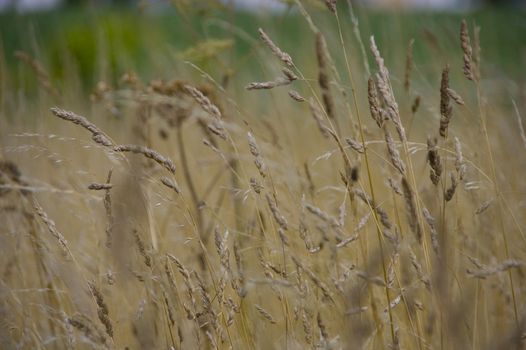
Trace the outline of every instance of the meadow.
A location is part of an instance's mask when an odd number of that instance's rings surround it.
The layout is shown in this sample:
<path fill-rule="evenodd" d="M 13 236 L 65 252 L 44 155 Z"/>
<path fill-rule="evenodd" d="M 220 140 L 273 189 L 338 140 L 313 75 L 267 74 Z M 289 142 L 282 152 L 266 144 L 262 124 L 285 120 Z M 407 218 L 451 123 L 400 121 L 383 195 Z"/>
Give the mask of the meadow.
<path fill-rule="evenodd" d="M 0 348 L 10 349 L 523 349 L 526 341 L 526 182 L 523 177 L 526 169 L 526 75 L 526 24 L 524 13 L 508 10 L 489 10 L 470 13 L 389 13 L 351 6 L 350 2 L 295 0 L 287 13 L 258 15 L 238 12 L 207 1 L 202 7 L 178 0 L 168 9 L 62 11 L 36 15 L 0 14 Z"/>

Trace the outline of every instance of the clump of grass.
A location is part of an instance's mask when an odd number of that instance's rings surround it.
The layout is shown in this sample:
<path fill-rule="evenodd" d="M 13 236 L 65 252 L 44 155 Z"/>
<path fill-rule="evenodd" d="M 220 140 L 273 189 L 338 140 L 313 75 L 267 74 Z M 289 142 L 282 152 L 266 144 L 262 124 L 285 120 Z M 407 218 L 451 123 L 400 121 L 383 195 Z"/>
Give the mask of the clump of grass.
<path fill-rule="evenodd" d="M 193 64 L 207 84 L 194 77 L 188 81 L 156 79 L 145 83 L 135 73 L 127 73 L 118 84 L 99 83 L 90 108 L 73 107 L 85 116 L 56 107 L 40 131 L 28 124 L 6 141 L 0 159 L 0 222 L 4 223 L 1 269 L 5 321 L 0 326 L 0 336 L 6 347 L 53 347 L 213 349 L 260 348 L 400 348 L 407 349 L 492 347 L 495 339 L 510 339 L 506 346 L 523 347 L 524 256 L 523 180 L 524 159 L 508 156 L 522 140 L 522 130 L 512 131 L 517 120 L 486 119 L 487 112 L 511 113 L 509 105 L 488 94 L 481 83 L 479 28 L 471 41 L 465 20 L 460 25 L 461 56 L 446 51 L 448 64 L 421 61 L 417 51 L 426 49 L 417 36 L 407 44 L 379 46 L 372 35 L 367 58 L 358 22 L 351 5 L 325 0 L 329 18 L 296 1 L 309 29 L 307 51 L 288 54 L 264 30 L 254 31 L 275 56 L 260 62 L 265 79 L 247 84 L 256 74 L 215 81 L 215 75 Z M 29 57 L 18 56 L 43 80 L 45 69 Z M 398 72 L 380 53 L 389 51 L 406 65 Z M 339 13 L 348 5 L 354 38 L 347 38 L 346 23 Z M 118 117 L 97 114 L 109 105 L 118 110 Z M 348 79 L 340 76 L 340 55 L 345 62 Z M 522 125 L 519 101 L 513 111 Z M 447 39 L 437 36 L 432 51 Z M 421 73 L 429 64 L 432 81 Z M 463 76 L 474 82 L 464 86 L 459 81 Z M 376 64 L 376 72 L 367 64 L 370 57 Z M 69 129 L 62 120 L 81 126 Z M 219 53 L 211 58 L 224 65 Z M 366 109 L 372 118 L 360 118 Z M 58 258 L 56 246 L 67 259 Z M 331 41 L 336 26 L 337 44 Z M 363 55 L 346 55 L 354 49 Z M 366 67 L 367 74 L 354 74 Z M 46 110 L 54 101 L 44 101 Z"/>

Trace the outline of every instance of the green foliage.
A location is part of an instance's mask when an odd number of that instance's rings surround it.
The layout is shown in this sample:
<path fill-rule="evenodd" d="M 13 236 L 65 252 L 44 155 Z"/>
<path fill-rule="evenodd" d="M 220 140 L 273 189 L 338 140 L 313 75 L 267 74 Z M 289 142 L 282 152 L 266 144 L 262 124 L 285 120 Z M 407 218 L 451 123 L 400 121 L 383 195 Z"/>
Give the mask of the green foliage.
<path fill-rule="evenodd" d="M 123 72 L 133 70 L 144 76 L 151 76 L 157 74 L 151 67 L 158 67 L 156 60 L 169 49 L 178 53 L 174 60 L 189 60 L 199 64 L 220 53 L 231 53 L 233 69 L 252 71 L 258 68 L 257 60 L 252 60 L 254 44 L 241 35 L 257 38 L 257 27 L 271 22 L 270 32 L 279 32 L 280 45 L 290 51 L 301 52 L 296 59 L 304 59 L 313 53 L 314 44 L 303 19 L 293 12 L 268 17 L 239 12 L 233 12 L 218 4 L 206 7 L 196 5 L 190 7 L 186 1 L 174 1 L 174 7 L 162 8 L 162 12 L 137 12 L 133 8 L 107 9 L 103 12 L 97 9 L 85 10 L 69 7 L 57 12 L 24 15 L 14 14 L 0 14 L 0 39 L 8 66 L 13 67 L 18 63 L 12 54 L 17 50 L 26 51 L 49 66 L 49 70 L 53 79 L 61 79 L 72 70 L 76 73 L 84 86 L 89 87 L 101 79 L 116 81 Z M 446 52 L 453 50 L 458 51 L 457 38 L 458 23 L 463 14 L 430 13 L 401 13 L 396 16 L 387 13 L 356 9 L 363 39 L 374 33 L 379 44 L 384 47 L 385 59 L 389 65 L 398 67 L 404 64 L 394 53 L 399 45 L 405 46 L 415 37 L 414 56 L 416 62 L 426 62 L 432 59 L 441 59 L 446 63 Z M 522 71 L 523 61 L 521 54 L 526 46 L 526 38 L 523 34 L 523 13 L 492 9 L 471 14 L 468 18 L 469 23 L 482 26 L 481 44 L 484 49 L 484 59 L 491 64 L 492 69 L 499 69 L 499 74 L 512 76 Z M 334 24 L 323 6 L 311 6 L 310 11 L 315 14 L 319 25 L 329 31 Z M 348 15 L 343 8 L 340 14 L 344 30 L 348 33 L 353 32 Z M 328 38 L 334 45 L 337 41 L 337 37 Z M 441 42 L 434 48 L 433 41 Z"/>

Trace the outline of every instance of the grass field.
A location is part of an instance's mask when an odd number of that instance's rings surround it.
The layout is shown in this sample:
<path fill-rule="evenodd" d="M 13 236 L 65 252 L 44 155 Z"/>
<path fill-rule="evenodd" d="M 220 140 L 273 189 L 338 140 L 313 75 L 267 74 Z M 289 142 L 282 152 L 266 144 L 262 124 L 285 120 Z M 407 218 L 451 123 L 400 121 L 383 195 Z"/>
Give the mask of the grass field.
<path fill-rule="evenodd" d="M 93 9 L 83 12 L 71 9 L 37 16 L 0 15 L 0 347 L 7 349 L 126 349 L 519 349 L 525 347 L 526 181 L 525 89 L 526 29 L 523 12 L 488 10 L 470 14 L 382 13 L 328 2 L 296 1 L 288 14 L 259 16 L 216 8 L 194 8 L 179 0 L 177 8 L 158 13 Z"/>

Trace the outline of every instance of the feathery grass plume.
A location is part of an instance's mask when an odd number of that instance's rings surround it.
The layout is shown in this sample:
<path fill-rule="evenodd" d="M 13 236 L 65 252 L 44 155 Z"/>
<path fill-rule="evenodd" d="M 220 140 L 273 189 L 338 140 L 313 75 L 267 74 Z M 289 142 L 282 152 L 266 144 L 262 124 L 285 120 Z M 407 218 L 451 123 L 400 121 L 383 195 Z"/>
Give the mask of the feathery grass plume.
<path fill-rule="evenodd" d="M 467 273 L 469 276 L 481 279 L 484 279 L 490 276 L 498 273 L 507 271 L 513 268 L 521 268 L 525 266 L 525 263 L 520 261 L 510 259 L 503 262 L 497 265 L 491 266 L 478 266 L 477 265 L 478 269 L 467 269 Z"/>
<path fill-rule="evenodd" d="M 304 102 L 305 100 L 305 98 L 301 96 L 298 92 L 294 90 L 290 90 L 288 93 L 290 97 L 294 100 L 298 102 Z"/>
<path fill-rule="evenodd" d="M 201 299 L 202 306 L 205 312 L 211 316 L 212 320 L 212 322 L 216 322 L 216 316 L 215 311 L 212 306 L 212 300 L 203 280 L 196 271 L 192 271 L 192 275 L 197 282 L 197 291 L 199 292 Z"/>
<path fill-rule="evenodd" d="M 177 182 L 173 179 L 163 176 L 160 180 L 162 184 L 169 188 L 170 188 L 176 192 L 178 194 L 182 193 L 181 192 L 181 190 Z"/>
<path fill-rule="evenodd" d="M 437 138 L 428 137 L 427 142 L 427 160 L 430 165 L 430 178 L 433 184 L 436 185 L 439 183 L 442 172 L 442 166 L 440 156 L 437 147 Z"/>
<path fill-rule="evenodd" d="M 396 266 L 399 259 L 400 255 L 398 251 L 398 247 L 395 247 L 395 250 L 389 260 L 389 261 L 387 269 L 387 286 L 390 290 L 394 287 L 394 283 L 396 278 Z M 391 308 L 395 307 L 394 306 L 393 303 L 395 303 L 394 299 L 392 302 L 391 300 Z M 384 311 L 387 312 L 387 310 Z"/>
<path fill-rule="evenodd" d="M 24 63 L 32 69 L 36 76 L 40 84 L 46 92 L 56 98 L 60 97 L 60 93 L 57 89 L 51 82 L 49 75 L 46 71 L 41 63 L 37 60 L 26 53 L 21 51 L 15 51 L 15 57 Z"/>
<path fill-rule="evenodd" d="M 289 246 L 289 241 L 286 235 L 285 236 L 285 232 L 281 227 L 278 229 L 278 233 L 281 241 L 284 246 Z"/>
<path fill-rule="evenodd" d="M 359 153 L 364 153 L 365 150 L 363 145 L 360 143 L 350 138 L 346 138 L 345 140 L 350 147 L 354 150 Z"/>
<path fill-rule="evenodd" d="M 183 308 L 185 309 L 188 319 L 191 320 L 197 321 L 195 311 L 197 309 L 195 296 L 194 291 L 195 289 L 191 278 L 190 271 L 180 262 L 178 258 L 171 254 L 167 254 L 167 256 L 170 260 L 174 262 L 179 272 L 183 276 L 183 280 L 186 287 L 186 293 L 190 301 L 192 307 L 194 311 L 193 311 L 183 302 Z"/>
<path fill-rule="evenodd" d="M 368 97 L 370 113 L 373 119 L 377 124 L 379 128 L 383 127 L 385 121 L 382 109 L 378 98 L 376 85 L 373 77 L 369 77 L 368 82 Z"/>
<path fill-rule="evenodd" d="M 87 130 L 92 134 L 92 140 L 99 144 L 104 146 L 109 147 L 113 146 L 113 143 L 109 137 L 101 130 L 94 124 L 84 117 L 76 114 L 73 112 L 64 110 L 54 106 L 51 110 L 53 114 L 60 118 L 81 126 Z"/>
<path fill-rule="evenodd" d="M 475 215 L 478 215 L 482 213 L 488 209 L 493 202 L 493 198 L 482 203 L 475 211 Z"/>
<path fill-rule="evenodd" d="M 370 41 L 370 48 L 378 67 L 379 71 L 377 75 L 377 85 L 387 108 L 386 113 L 395 126 L 400 139 L 404 144 L 407 140 L 406 133 L 400 118 L 399 108 L 392 89 L 388 70 L 385 65 L 384 60 L 381 56 L 378 48 L 375 42 L 374 36 L 371 36 Z"/>
<path fill-rule="evenodd" d="M 135 242 L 138 248 L 139 252 L 143 258 L 144 260 L 144 264 L 149 267 L 151 268 L 152 266 L 151 258 L 147 252 L 144 243 L 141 238 L 139 233 L 138 230 L 134 229 L 133 231 L 133 235 L 135 239 Z"/>
<path fill-rule="evenodd" d="M 269 81 L 267 82 L 252 82 L 248 84 L 245 88 L 245 89 L 250 90 L 269 89 L 271 89 L 280 84 L 280 82 L 274 81 Z"/>
<path fill-rule="evenodd" d="M 390 133 L 385 125 L 384 125 L 383 129 L 389 157 L 391 163 L 397 170 L 401 175 L 405 175 L 406 169 L 405 164 L 401 158 L 397 148 L 393 139 Z"/>
<path fill-rule="evenodd" d="M 167 257 L 174 262 L 178 270 L 183 277 L 183 279 L 186 281 L 184 282 L 190 283 L 190 273 L 187 269 L 180 261 L 178 258 L 171 254 L 167 254 Z"/>
<path fill-rule="evenodd" d="M 205 111 L 218 120 L 222 119 L 222 115 L 220 109 L 216 105 L 212 103 L 208 97 L 204 95 L 201 91 L 193 86 L 187 84 L 183 86 L 184 91 L 194 98 L 194 99 Z"/>
<path fill-rule="evenodd" d="M 83 333 L 85 337 L 94 343 L 102 345 L 106 348 L 107 346 L 107 339 L 103 332 L 95 326 L 91 320 L 87 316 L 80 314 L 76 314 L 71 317 L 67 318 L 67 322 L 73 327 Z"/>
<path fill-rule="evenodd" d="M 297 265 L 295 266 L 296 270 L 295 277 L 297 289 L 299 293 L 299 296 L 303 299 L 307 296 L 306 291 L 307 293 L 307 286 L 303 277 L 303 270 Z M 309 316 L 311 315 L 310 314 L 307 309 L 306 311 L 304 304 L 303 307 L 303 311 Z"/>
<path fill-rule="evenodd" d="M 228 297 L 224 303 L 227 307 L 228 308 L 228 312 L 227 327 L 231 326 L 233 324 L 235 315 L 236 313 L 238 314 L 240 313 L 240 309 L 238 305 L 236 305 L 236 304 L 231 297 Z"/>
<path fill-rule="evenodd" d="M 225 130 L 221 122 L 217 120 L 212 121 L 206 125 L 207 129 L 208 130 L 215 135 L 219 137 L 224 140 L 227 140 L 227 135 Z"/>
<path fill-rule="evenodd" d="M 75 347 L 76 341 L 74 333 L 74 329 L 72 325 L 68 322 L 68 317 L 66 313 L 62 311 L 59 316 L 62 322 L 61 322 L 64 329 L 66 338 L 67 338 L 65 346 L 68 349 L 74 349 Z M 4 339 L 4 345 L 6 344 Z"/>
<path fill-rule="evenodd" d="M 245 88 L 245 89 L 250 90 L 272 89 L 279 86 L 289 85 L 292 81 L 287 78 L 279 77 L 273 81 L 261 82 L 252 82 L 248 84 Z"/>
<path fill-rule="evenodd" d="M 289 82 L 292 82 L 298 79 L 298 76 L 291 70 L 285 67 L 283 69 L 282 67 L 282 72 Z"/>
<path fill-rule="evenodd" d="M 328 50 L 324 35 L 319 31 L 316 35 L 316 54 L 318 65 L 318 83 L 322 92 L 322 98 L 325 108 L 325 110 L 329 118 L 335 119 L 335 109 L 334 100 L 330 90 L 328 70 L 328 53 L 327 55 Z"/>
<path fill-rule="evenodd" d="M 227 159 L 226 155 L 218 148 L 215 146 L 213 142 L 207 139 L 203 139 L 202 142 L 205 146 L 209 147 L 213 152 L 217 153 L 220 157 L 226 161 Z"/>
<path fill-rule="evenodd" d="M 174 327 L 176 320 L 174 314 L 174 312 L 171 304 L 168 298 L 168 297 L 167 293 L 163 290 L 162 294 L 163 294 L 164 303 L 166 307 L 167 315 L 168 313 L 168 318 L 170 326 Z"/>
<path fill-rule="evenodd" d="M 419 280 L 423 283 L 425 287 L 429 290 L 431 289 L 431 282 L 429 278 L 425 275 L 419 262 L 416 256 L 412 250 L 410 250 L 410 257 L 411 263 L 416 273 Z"/>
<path fill-rule="evenodd" d="M 463 68 L 464 76 L 468 79 L 473 81 L 474 79 L 472 64 L 473 57 L 472 56 L 472 46 L 471 46 L 467 23 L 464 18 L 461 23 L 460 34 L 461 47 L 463 51 L 463 61 L 464 63 Z"/>
<path fill-rule="evenodd" d="M 398 305 L 399 305 L 402 300 L 402 294 L 400 294 L 394 298 L 389 305 L 385 307 L 383 311 L 384 315 L 388 313 L 388 311 L 393 309 Z M 399 342 L 397 331 L 398 333 L 398 329 L 396 326 L 394 330 L 393 345 L 392 344 L 390 348 L 395 349 L 399 349 L 400 348 L 395 345 Z"/>
<path fill-rule="evenodd" d="M 154 160 L 156 162 L 170 172 L 174 174 L 176 169 L 176 167 L 172 160 L 149 148 L 144 146 L 132 144 L 126 145 L 117 145 L 112 148 L 116 152 L 129 152 L 137 154 L 141 154 L 147 158 Z"/>
<path fill-rule="evenodd" d="M 358 233 L 353 235 L 343 240 L 336 245 L 337 248 L 341 248 L 346 246 L 352 242 L 356 241 L 359 237 Z"/>
<path fill-rule="evenodd" d="M 310 319 L 311 317 L 307 310 L 303 306 L 302 311 L 302 316 L 301 314 L 302 320 L 302 325 L 305 337 L 305 342 L 306 340 L 307 344 L 312 345 L 312 340 L 313 342 L 312 335 L 312 328 Z"/>
<path fill-rule="evenodd" d="M 455 168 L 457 172 L 458 176 L 461 182 L 464 179 L 466 171 L 466 165 L 463 156 L 461 143 L 457 137 L 454 138 L 455 148 Z"/>
<path fill-rule="evenodd" d="M 113 339 L 113 327 L 110 319 L 109 318 L 109 314 L 108 307 L 101 292 L 98 289 L 94 283 L 89 282 L 88 285 L 90 291 L 95 299 L 98 309 L 98 315 L 99 319 L 104 326 L 109 337 Z"/>
<path fill-rule="evenodd" d="M 248 132 L 247 135 L 248 142 L 249 146 L 250 152 L 254 157 L 259 157 L 260 155 L 259 149 L 258 147 L 255 139 L 251 132 Z"/>
<path fill-rule="evenodd" d="M 177 287 L 175 278 L 172 272 L 171 268 L 169 264 L 169 259 L 166 255 L 164 258 L 164 271 L 166 275 L 170 286 L 174 289 Z"/>
<path fill-rule="evenodd" d="M 380 206 L 375 204 L 375 203 L 366 193 L 359 189 L 354 189 L 353 191 L 355 195 L 357 195 L 361 200 L 372 208 L 377 214 L 383 226 L 387 229 L 391 229 L 393 226 L 387 214 Z"/>
<path fill-rule="evenodd" d="M 265 178 L 267 174 L 267 168 L 265 163 L 261 155 L 258 147 L 255 138 L 251 132 L 247 132 L 247 136 L 250 152 L 254 158 L 254 162 L 260 174 L 263 178 Z"/>
<path fill-rule="evenodd" d="M 446 191 L 444 195 L 446 202 L 450 201 L 453 197 L 455 193 L 458 183 L 457 179 L 453 173 L 451 171 L 450 173 L 451 185 Z"/>
<path fill-rule="evenodd" d="M 421 243 L 422 239 L 422 229 L 419 222 L 417 214 L 417 210 L 414 192 L 413 191 L 409 183 L 404 176 L 402 179 L 402 187 L 407 208 L 408 212 L 408 218 L 409 224 L 419 243 Z"/>
<path fill-rule="evenodd" d="M 450 88 L 447 88 L 447 91 L 450 97 L 459 105 L 463 105 L 465 104 L 463 99 L 462 98 L 457 92 Z"/>
<path fill-rule="evenodd" d="M 329 130 L 327 126 L 325 125 L 324 120 L 323 114 L 319 107 L 312 97 L 309 100 L 309 106 L 311 113 L 317 124 L 318 128 L 323 136 L 327 138 L 330 136 Z"/>
<path fill-rule="evenodd" d="M 316 216 L 333 227 L 341 227 L 340 223 L 339 222 L 335 217 L 330 215 L 319 208 L 307 203 L 303 204 L 308 211 Z"/>
<path fill-rule="evenodd" d="M 438 234 L 436 228 L 436 223 L 434 218 L 426 207 L 422 209 L 423 215 L 429 227 L 430 232 L 431 242 L 433 249 L 437 255 L 439 255 L 439 251 Z"/>
<path fill-rule="evenodd" d="M 414 100 L 412 105 L 411 108 L 412 113 L 415 114 L 418 110 L 420 106 L 421 100 L 421 96 L 419 95 L 417 95 Z"/>
<path fill-rule="evenodd" d="M 277 323 L 270 313 L 263 308 L 257 304 L 254 305 L 258 312 L 261 316 L 272 324 L 276 324 Z"/>
<path fill-rule="evenodd" d="M 405 69 L 404 80 L 404 87 L 407 93 L 408 92 L 410 91 L 411 78 L 411 75 L 413 67 L 413 51 L 414 39 L 411 39 L 409 43 L 407 48 L 406 59 Z"/>
<path fill-rule="evenodd" d="M 271 195 L 267 194 L 266 193 L 266 198 L 270 209 L 276 222 L 283 230 L 287 230 L 288 226 L 287 219 L 283 216 L 274 200 Z"/>
<path fill-rule="evenodd" d="M 440 125 L 439 132 L 442 137 L 447 138 L 447 131 L 452 114 L 452 107 L 450 102 L 449 85 L 449 65 L 446 65 L 443 70 L 442 73 L 440 92 L 440 111 L 441 115 L 440 120 Z"/>
<path fill-rule="evenodd" d="M 211 348 L 217 350 L 219 349 L 217 341 L 213 334 L 208 330 L 206 330 L 205 333 L 209 341 Z"/>
<path fill-rule="evenodd" d="M 281 61 L 287 65 L 287 66 L 292 67 L 294 66 L 291 56 L 287 53 L 282 51 L 270 38 L 263 30 L 264 29 L 260 28 L 258 30 L 260 37 L 265 44 L 269 47 L 276 57 L 278 57 Z"/>
<path fill-rule="evenodd" d="M 334 303 L 334 299 L 332 293 L 326 284 L 322 281 L 319 278 L 316 274 L 309 269 L 304 266 L 295 256 L 291 255 L 291 258 L 294 263 L 298 269 L 300 269 L 305 272 L 316 287 L 320 289 L 325 299 L 326 299 Z"/>
<path fill-rule="evenodd" d="M 402 196 L 403 194 L 403 193 L 398 183 L 399 182 L 389 176 L 388 181 L 389 187 L 398 195 Z"/>
<path fill-rule="evenodd" d="M 231 273 L 230 264 L 229 258 L 230 254 L 228 247 L 228 240 L 229 232 L 227 229 L 222 237 L 217 226 L 215 229 L 214 228 L 215 238 L 215 243 L 217 252 L 220 258 L 221 265 L 225 271 Z"/>
<path fill-rule="evenodd" d="M 370 48 L 376 63 L 379 70 L 379 77 L 381 82 L 386 84 L 390 81 L 389 77 L 389 73 L 385 65 L 385 63 L 380 53 L 375 41 L 374 36 L 370 36 Z M 385 94 L 387 95 L 387 99 L 389 99 L 389 94 Z"/>
<path fill-rule="evenodd" d="M 58 242 L 64 256 L 65 257 L 69 257 L 70 255 L 66 240 L 62 234 L 56 227 L 55 223 L 47 214 L 41 206 L 36 199 L 33 199 L 33 207 L 38 216 L 39 216 L 48 229 L 51 234 Z"/>
<path fill-rule="evenodd" d="M 251 177 L 250 180 L 250 185 L 253 190 L 258 194 L 261 194 L 261 192 L 264 188 L 255 178 Z"/>

